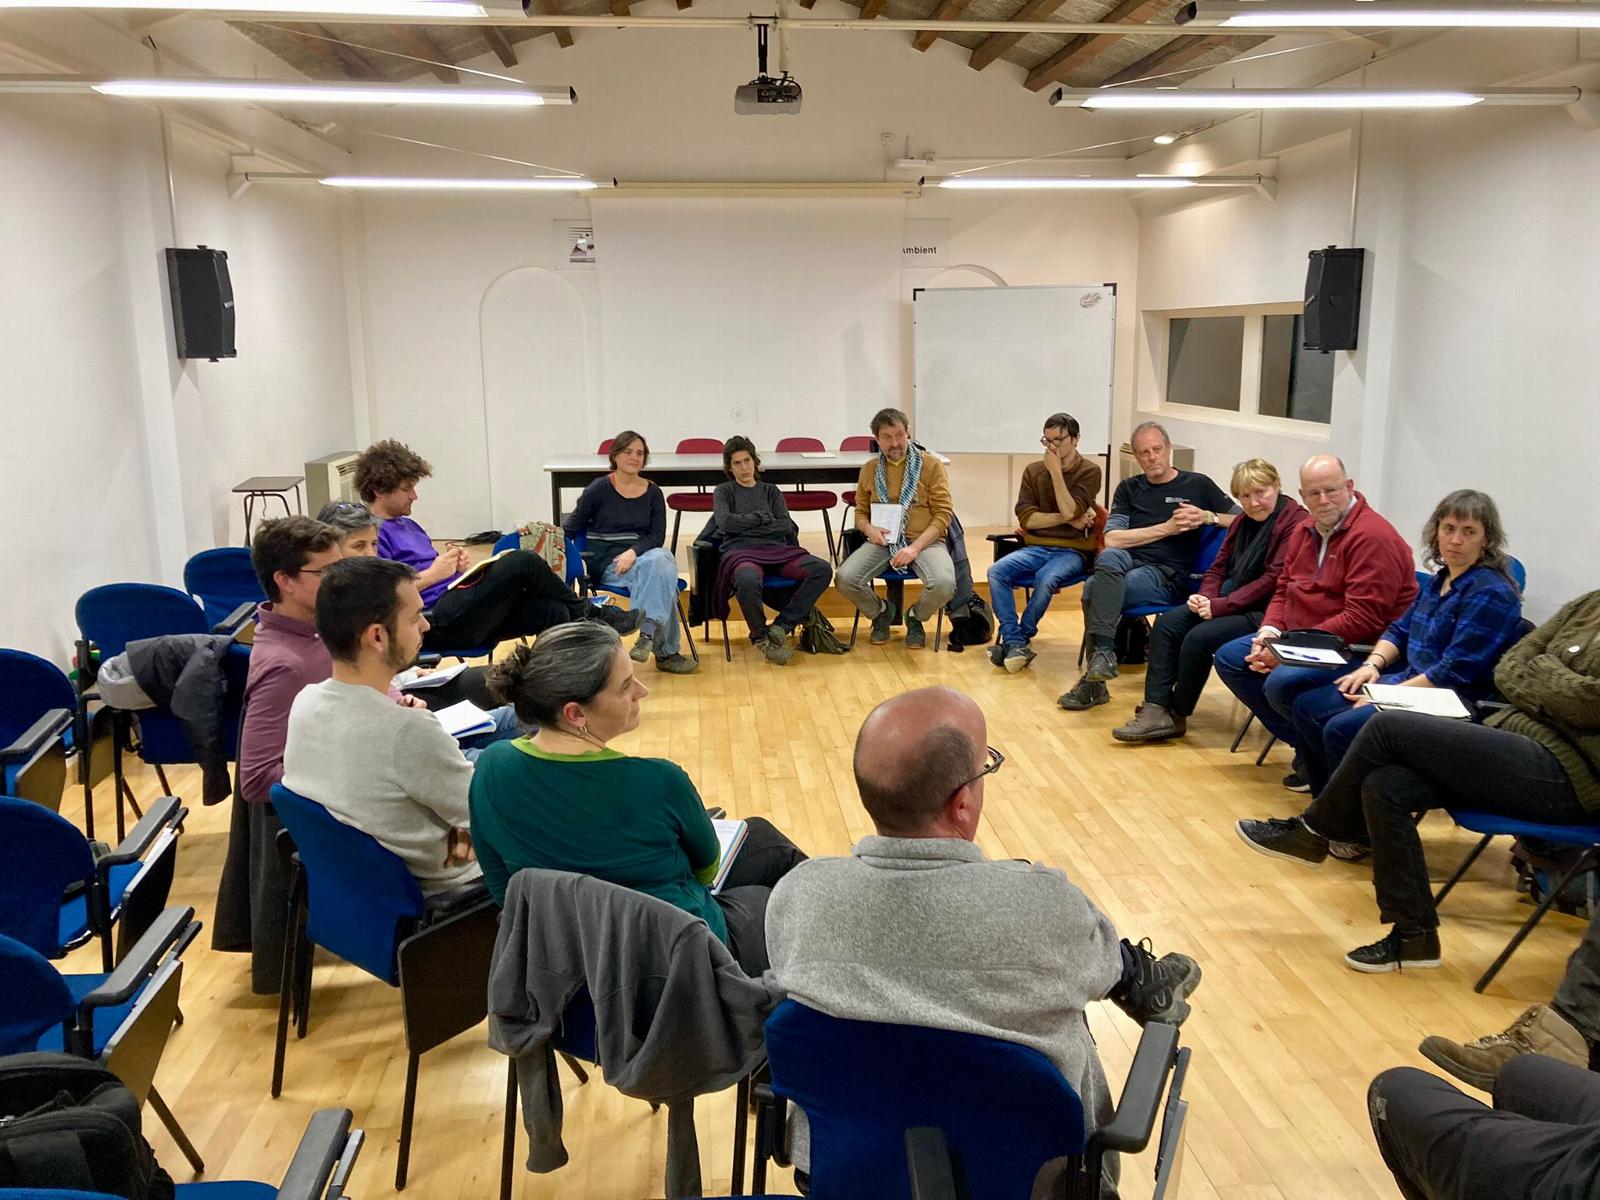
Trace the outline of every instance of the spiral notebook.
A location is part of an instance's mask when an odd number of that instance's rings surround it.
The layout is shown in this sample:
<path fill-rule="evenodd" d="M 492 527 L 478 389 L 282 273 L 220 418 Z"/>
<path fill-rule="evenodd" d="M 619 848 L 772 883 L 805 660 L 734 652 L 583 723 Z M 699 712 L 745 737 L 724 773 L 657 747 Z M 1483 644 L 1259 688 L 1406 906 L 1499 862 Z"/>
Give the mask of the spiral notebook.
<path fill-rule="evenodd" d="M 717 872 L 709 887 L 712 895 L 720 894 L 732 865 L 747 835 L 748 827 L 744 820 L 714 819 L 712 823 L 719 839 L 720 855 Z"/>

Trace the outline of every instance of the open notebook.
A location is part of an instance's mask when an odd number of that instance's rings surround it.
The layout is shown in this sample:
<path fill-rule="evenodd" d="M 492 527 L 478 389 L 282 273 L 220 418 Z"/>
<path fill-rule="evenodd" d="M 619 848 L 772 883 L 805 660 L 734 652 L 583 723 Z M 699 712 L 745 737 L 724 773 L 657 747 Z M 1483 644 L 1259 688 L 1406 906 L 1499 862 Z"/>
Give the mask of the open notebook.
<path fill-rule="evenodd" d="M 496 726 L 491 715 L 468 699 L 431 713 L 438 719 L 448 733 L 458 739 L 493 731 Z"/>
<path fill-rule="evenodd" d="M 1415 712 L 1449 718 L 1470 720 L 1472 715 L 1457 693 L 1447 688 L 1418 687 L 1378 684 L 1364 685 L 1363 692 L 1378 709 Z"/>
<path fill-rule="evenodd" d="M 714 819 L 712 823 L 716 831 L 720 845 L 720 857 L 716 874 L 709 887 L 712 894 L 719 894 L 723 887 L 732 864 L 744 842 L 749 828 L 744 820 Z"/>

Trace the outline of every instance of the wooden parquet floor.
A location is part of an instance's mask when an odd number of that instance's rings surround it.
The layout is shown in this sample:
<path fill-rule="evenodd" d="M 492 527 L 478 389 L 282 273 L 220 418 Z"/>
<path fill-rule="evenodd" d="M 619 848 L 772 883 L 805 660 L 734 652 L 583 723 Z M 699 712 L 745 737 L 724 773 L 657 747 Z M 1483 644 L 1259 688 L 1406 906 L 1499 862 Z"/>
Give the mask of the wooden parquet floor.
<path fill-rule="evenodd" d="M 1426 1032 L 1468 1037 L 1503 1027 L 1525 1004 L 1548 999 L 1583 925 L 1553 913 L 1481 998 L 1470 985 L 1528 912 L 1513 894 L 1504 846 L 1486 853 L 1445 906 L 1443 970 L 1371 977 L 1346 969 L 1341 954 L 1380 933 L 1367 867 L 1331 861 L 1317 872 L 1258 856 L 1240 844 L 1231 825 L 1238 816 L 1293 815 L 1303 802 L 1278 784 L 1288 764 L 1281 747 L 1257 769 L 1258 732 L 1233 755 L 1226 752 L 1242 713 L 1214 680 L 1182 743 L 1131 749 L 1108 737 L 1140 697 L 1140 669 L 1112 682 L 1113 704 L 1075 715 L 1056 709 L 1053 699 L 1070 685 L 1080 629 L 1076 591 L 1057 597 L 1032 670 L 1008 677 L 978 653 L 907 652 L 898 641 L 833 659 L 798 655 L 788 668 L 770 667 L 737 638 L 731 664 L 714 644 L 703 647 L 704 671 L 689 679 L 643 674 L 653 689 L 642 726 L 620 748 L 674 759 L 691 774 L 707 803 L 773 820 L 811 854 L 843 854 L 869 827 L 849 774 L 852 739 L 867 710 L 892 693 L 937 682 L 962 689 L 980 701 L 1007 766 L 989 785 L 981 845 L 992 856 L 1025 857 L 1063 867 L 1108 913 L 1123 935 L 1194 955 L 1206 973 L 1182 1037 L 1195 1051 L 1187 1089 L 1192 1105 L 1183 1196 L 1254 1200 L 1395 1196 L 1372 1142 L 1363 1099 L 1371 1076 L 1390 1064 L 1424 1065 L 1415 1048 Z M 352 1191 L 365 1200 L 391 1195 L 405 1064 L 396 993 L 350 966 L 319 958 L 310 1038 L 291 1043 L 284 1096 L 268 1098 L 276 999 L 250 995 L 247 957 L 210 951 L 208 930 L 187 953 L 182 1002 L 188 1021 L 173 1033 L 157 1083 L 209 1164 L 208 1177 L 277 1179 L 314 1108 L 346 1104 L 369 1134 Z M 434 1200 L 496 1196 L 504 1064 L 478 1029 L 424 1057 L 409 1195 Z M 593 1081 L 583 1088 L 563 1073 L 569 1166 L 549 1176 L 518 1175 L 517 1196 L 618 1200 L 661 1195 L 666 1117 Z M 209 924 L 227 833 L 227 810 L 195 807 L 181 845 L 175 901 L 193 905 Z M 732 1092 L 697 1107 L 707 1193 L 726 1194 L 730 1159 Z M 1096 1005 L 1089 1019 L 1114 1087 L 1127 1068 L 1139 1029 L 1111 1005 Z M 1439 816 L 1422 827 L 1435 879 L 1447 874 L 1472 841 Z M 1153 1154 L 1126 1162 L 1124 1195 L 1148 1197 Z M 161 1160 L 182 1181 L 184 1162 L 150 1113 L 146 1125 Z M 133 783 L 143 798 L 157 793 L 155 773 L 135 765 Z M 183 795 L 198 796 L 198 777 L 181 771 L 171 781 Z M 102 822 L 110 816 L 109 784 L 98 803 Z M 76 819 L 81 802 L 70 792 L 63 811 Z M 72 966 L 95 969 L 82 950 Z M 793 1190 L 781 1171 L 775 1191 Z"/>

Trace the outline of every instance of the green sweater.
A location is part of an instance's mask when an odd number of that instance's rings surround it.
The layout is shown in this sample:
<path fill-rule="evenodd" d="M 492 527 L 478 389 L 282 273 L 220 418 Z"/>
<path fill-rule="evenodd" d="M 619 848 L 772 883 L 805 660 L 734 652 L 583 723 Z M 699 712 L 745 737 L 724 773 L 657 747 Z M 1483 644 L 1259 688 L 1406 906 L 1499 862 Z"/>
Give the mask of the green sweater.
<path fill-rule="evenodd" d="M 719 940 L 728 941 L 724 916 L 705 884 L 714 877 L 720 853 L 718 837 L 697 790 L 681 767 L 663 759 L 629 757 L 609 748 L 579 755 L 549 754 L 524 737 L 492 744 L 477 758 L 469 800 L 473 844 L 489 891 L 502 905 L 509 878 L 524 867 L 586 874 L 657 897 L 706 921 Z"/>
<path fill-rule="evenodd" d="M 1600 590 L 1571 601 L 1550 620 L 1515 644 L 1499 661 L 1494 674 L 1495 685 L 1513 707 L 1491 717 L 1485 724 L 1532 738 L 1551 751 L 1569 775 L 1579 802 L 1589 811 L 1600 810 Z"/>

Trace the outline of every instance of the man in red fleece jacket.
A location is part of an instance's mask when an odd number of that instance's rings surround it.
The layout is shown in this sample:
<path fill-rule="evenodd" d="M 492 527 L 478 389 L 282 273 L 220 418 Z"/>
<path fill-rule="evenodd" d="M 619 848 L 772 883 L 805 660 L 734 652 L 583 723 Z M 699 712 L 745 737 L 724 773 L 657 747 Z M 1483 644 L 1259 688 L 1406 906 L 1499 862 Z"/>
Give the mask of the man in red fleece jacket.
<path fill-rule="evenodd" d="M 1223 645 L 1214 656 L 1218 676 L 1273 736 L 1292 747 L 1294 730 L 1288 715 L 1300 693 L 1329 681 L 1327 670 L 1278 666 L 1267 645 L 1288 630 L 1314 629 L 1339 636 L 1350 644 L 1374 642 L 1414 599 L 1418 590 L 1412 553 L 1405 539 L 1356 490 L 1341 460 L 1331 454 L 1310 458 L 1300 470 L 1300 494 L 1312 519 L 1293 534 L 1275 593 L 1258 631 Z M 1298 769 L 1283 780 L 1289 790 L 1308 790 Z"/>

